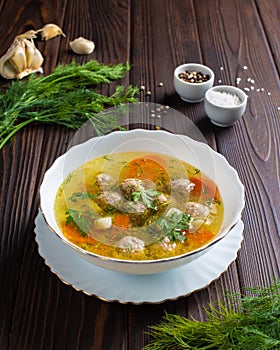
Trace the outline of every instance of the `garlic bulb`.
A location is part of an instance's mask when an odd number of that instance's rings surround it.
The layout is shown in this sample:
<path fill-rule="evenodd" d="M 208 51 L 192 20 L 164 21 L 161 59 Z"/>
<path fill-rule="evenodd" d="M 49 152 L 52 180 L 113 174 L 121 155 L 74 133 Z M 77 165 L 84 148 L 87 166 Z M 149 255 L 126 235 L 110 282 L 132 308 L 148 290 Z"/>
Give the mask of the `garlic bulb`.
<path fill-rule="evenodd" d="M 80 37 L 69 43 L 69 44 L 72 50 L 77 54 L 81 54 L 81 55 L 85 54 L 89 54 L 92 53 L 95 47 L 95 46 L 94 42 L 89 40 L 82 37 Z"/>
<path fill-rule="evenodd" d="M 42 29 L 37 30 L 37 34 L 39 31 L 41 34 L 41 39 L 44 40 L 48 40 L 55 37 L 59 35 L 66 36 L 63 32 L 61 28 L 57 25 L 52 23 L 51 23 L 44 25 Z"/>
<path fill-rule="evenodd" d="M 40 52 L 36 47 L 32 39 L 36 37 L 36 32 L 32 30 L 17 36 L 12 44 L 5 54 L 0 58 L 0 73 L 4 78 L 9 79 L 15 79 L 13 78 L 21 79 L 26 76 L 32 73 L 38 72 L 43 73 L 42 67 L 41 67 L 44 59 Z"/>

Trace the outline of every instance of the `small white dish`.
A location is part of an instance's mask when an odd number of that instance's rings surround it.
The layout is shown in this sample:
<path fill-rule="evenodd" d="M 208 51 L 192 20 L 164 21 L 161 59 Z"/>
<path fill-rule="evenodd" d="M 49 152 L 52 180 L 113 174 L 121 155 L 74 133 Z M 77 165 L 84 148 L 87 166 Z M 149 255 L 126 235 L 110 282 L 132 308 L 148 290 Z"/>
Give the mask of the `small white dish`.
<path fill-rule="evenodd" d="M 140 304 L 145 303 L 160 303 L 169 300 L 174 300 L 182 296 L 186 296 L 197 290 L 207 287 L 210 283 L 221 275 L 237 257 L 237 253 L 241 246 L 244 226 L 243 222 L 239 220 L 226 237 L 218 243 L 202 257 L 193 262 L 186 265 L 164 273 L 151 275 L 132 275 L 108 270 L 89 263 L 83 260 L 68 247 L 56 236 L 51 232 L 40 211 L 35 219 L 35 238 L 38 245 L 39 254 L 44 258 L 46 265 L 50 267 L 51 271 L 64 283 L 71 286 L 76 290 L 103 300 L 113 302 Z"/>
<path fill-rule="evenodd" d="M 174 70 L 174 86 L 176 91 L 183 100 L 190 103 L 195 103 L 203 101 L 206 91 L 213 86 L 214 80 L 214 72 L 208 67 L 204 65 L 196 63 L 187 63 L 179 66 Z M 186 72 L 186 71 L 200 73 L 210 76 L 207 81 L 200 83 L 193 83 L 183 80 L 179 78 L 179 74 Z"/>
<path fill-rule="evenodd" d="M 213 124 L 222 127 L 228 127 L 232 125 L 242 117 L 245 111 L 247 103 L 247 96 L 244 91 L 234 86 L 226 85 L 219 85 L 211 88 L 206 92 L 204 102 L 204 106 L 205 112 Z"/>

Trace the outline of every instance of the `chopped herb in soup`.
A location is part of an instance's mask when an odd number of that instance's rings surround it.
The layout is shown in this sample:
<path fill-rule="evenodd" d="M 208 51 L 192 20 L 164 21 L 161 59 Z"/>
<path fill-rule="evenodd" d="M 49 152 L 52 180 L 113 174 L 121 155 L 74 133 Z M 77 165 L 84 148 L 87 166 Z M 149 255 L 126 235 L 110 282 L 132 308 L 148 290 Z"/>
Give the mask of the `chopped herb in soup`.
<path fill-rule="evenodd" d="M 214 238 L 219 231 L 223 220 L 223 202 L 216 184 L 198 169 L 187 163 L 169 156 L 154 153 L 132 152 L 123 152 L 100 157 L 87 162 L 69 174 L 58 190 L 55 202 L 55 211 L 56 219 L 65 237 L 73 243 L 83 249 L 102 256 L 128 260 L 141 260 L 160 259 L 183 254 L 203 246 Z"/>

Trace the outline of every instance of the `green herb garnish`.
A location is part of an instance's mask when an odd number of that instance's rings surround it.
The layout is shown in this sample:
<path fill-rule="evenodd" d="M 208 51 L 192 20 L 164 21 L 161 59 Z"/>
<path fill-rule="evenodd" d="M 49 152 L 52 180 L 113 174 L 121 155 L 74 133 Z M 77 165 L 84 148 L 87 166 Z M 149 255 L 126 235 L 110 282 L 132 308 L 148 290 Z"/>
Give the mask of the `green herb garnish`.
<path fill-rule="evenodd" d="M 145 189 L 139 188 L 139 190 L 134 192 L 132 192 L 132 198 L 134 202 L 141 202 L 148 208 L 154 209 L 156 208 L 154 204 L 156 197 L 161 193 L 157 191 L 152 189 Z"/>
<path fill-rule="evenodd" d="M 167 237 L 169 238 L 171 242 L 180 241 L 178 242 L 183 242 L 187 239 L 186 238 L 183 232 L 189 228 L 190 219 L 191 219 L 190 215 L 184 213 L 180 214 L 175 212 L 166 220 L 165 221 L 165 225 L 170 229 L 167 233 Z M 166 227 L 163 229 L 166 230 Z"/>
<path fill-rule="evenodd" d="M 190 220 L 191 218 L 189 214 L 186 214 L 184 212 L 180 220 L 176 225 L 167 235 L 171 242 L 172 241 L 178 241 L 183 242 L 187 239 L 186 238 L 184 234 L 184 231 L 188 229 L 190 224 Z"/>
<path fill-rule="evenodd" d="M 69 209 L 66 210 L 66 223 L 67 227 L 69 225 L 74 228 L 77 229 L 80 234 L 84 237 L 85 237 L 88 231 L 91 227 L 93 222 L 94 214 L 93 212 L 89 210 L 85 211 L 82 211 L 69 208 Z"/>
<path fill-rule="evenodd" d="M 97 197 L 89 193 L 85 192 L 76 192 L 72 194 L 69 198 L 69 200 L 70 200 L 75 203 L 79 200 L 90 199 L 94 200 Z"/>
<path fill-rule="evenodd" d="M 115 159 L 113 157 L 108 155 L 104 155 L 103 158 L 106 160 L 111 161 Z"/>
<path fill-rule="evenodd" d="M 233 350 L 257 350 L 280 349 L 280 281 L 272 283 L 269 287 L 247 288 L 249 295 L 229 295 L 232 301 L 229 305 L 219 304 L 217 308 L 211 306 L 206 310 L 207 316 L 207 321 L 203 322 L 198 321 L 193 318 L 189 319 L 178 315 L 174 315 L 166 313 L 161 323 L 150 327 L 151 342 L 145 348 L 145 350 L 177 350 L 181 349 L 204 350 L 208 349 Z"/>
<path fill-rule="evenodd" d="M 52 73 L 46 76 L 36 76 L 32 75 L 26 80 L 21 80 L 13 81 L 11 85 L 5 91 L 0 91 L 0 149 L 4 146 L 7 141 L 18 131 L 27 125 L 36 122 L 59 124 L 76 130 L 82 126 L 87 120 L 91 120 L 93 128 L 98 135 L 101 135 L 116 127 L 116 121 L 112 120 L 111 116 L 104 115 L 102 118 L 95 117 L 96 114 L 102 111 L 108 106 L 117 106 L 125 103 L 137 101 L 135 96 L 139 88 L 130 86 L 126 88 L 123 86 L 117 86 L 115 92 L 109 97 L 98 93 L 91 88 L 97 84 L 104 83 L 108 84 L 115 80 L 123 78 L 126 72 L 130 71 L 130 67 L 129 63 L 123 64 L 109 65 L 101 64 L 94 59 L 82 65 L 74 62 L 68 65 L 59 64 Z"/>
<path fill-rule="evenodd" d="M 162 216 L 156 221 L 154 225 L 147 228 L 151 233 L 158 232 L 164 233 L 170 240 L 172 242 L 177 242 L 175 241 L 183 242 L 186 240 L 185 231 L 189 228 L 191 216 L 178 210 L 171 213 L 171 214 Z"/>

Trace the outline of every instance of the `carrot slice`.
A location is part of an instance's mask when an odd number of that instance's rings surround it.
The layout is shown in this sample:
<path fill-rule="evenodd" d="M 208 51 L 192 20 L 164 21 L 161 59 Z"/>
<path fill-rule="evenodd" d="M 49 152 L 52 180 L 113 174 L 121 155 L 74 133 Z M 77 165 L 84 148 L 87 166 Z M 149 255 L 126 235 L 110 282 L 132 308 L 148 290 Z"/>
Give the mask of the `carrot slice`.
<path fill-rule="evenodd" d="M 74 243 L 75 244 L 83 243 L 87 243 L 96 244 L 97 241 L 87 235 L 83 236 L 82 235 L 78 230 L 68 225 L 64 225 L 62 228 L 63 235 L 70 241 Z"/>
<path fill-rule="evenodd" d="M 121 182 L 127 178 L 135 178 L 143 180 L 148 179 L 155 182 L 160 178 L 166 180 L 164 181 L 169 181 L 169 177 L 167 172 L 164 167 L 160 163 L 160 159 L 157 161 L 151 158 L 155 156 L 151 155 L 151 157 L 149 156 L 137 158 L 134 159 L 125 165 L 122 170 L 119 177 L 120 181 Z"/>
<path fill-rule="evenodd" d="M 130 221 L 128 215 L 124 214 L 115 214 L 113 218 L 113 225 L 116 226 L 123 228 L 128 228 Z"/>
<path fill-rule="evenodd" d="M 195 184 L 194 188 L 191 192 L 191 196 L 205 200 L 210 199 L 215 199 L 215 200 L 219 199 L 219 192 L 218 188 L 215 183 L 211 180 L 207 178 L 195 177 L 193 177 L 189 179 L 191 182 Z"/>
<path fill-rule="evenodd" d="M 165 168 L 167 167 L 167 163 L 165 159 L 158 154 L 149 154 L 145 157 L 152 160 L 153 160 L 161 165 L 161 166 Z"/>
<path fill-rule="evenodd" d="M 204 229 L 200 229 L 194 233 L 187 233 L 187 235 L 186 235 L 189 241 L 194 248 L 197 247 L 199 247 L 213 239 L 215 235 L 216 234 L 210 231 L 211 230 Z"/>

